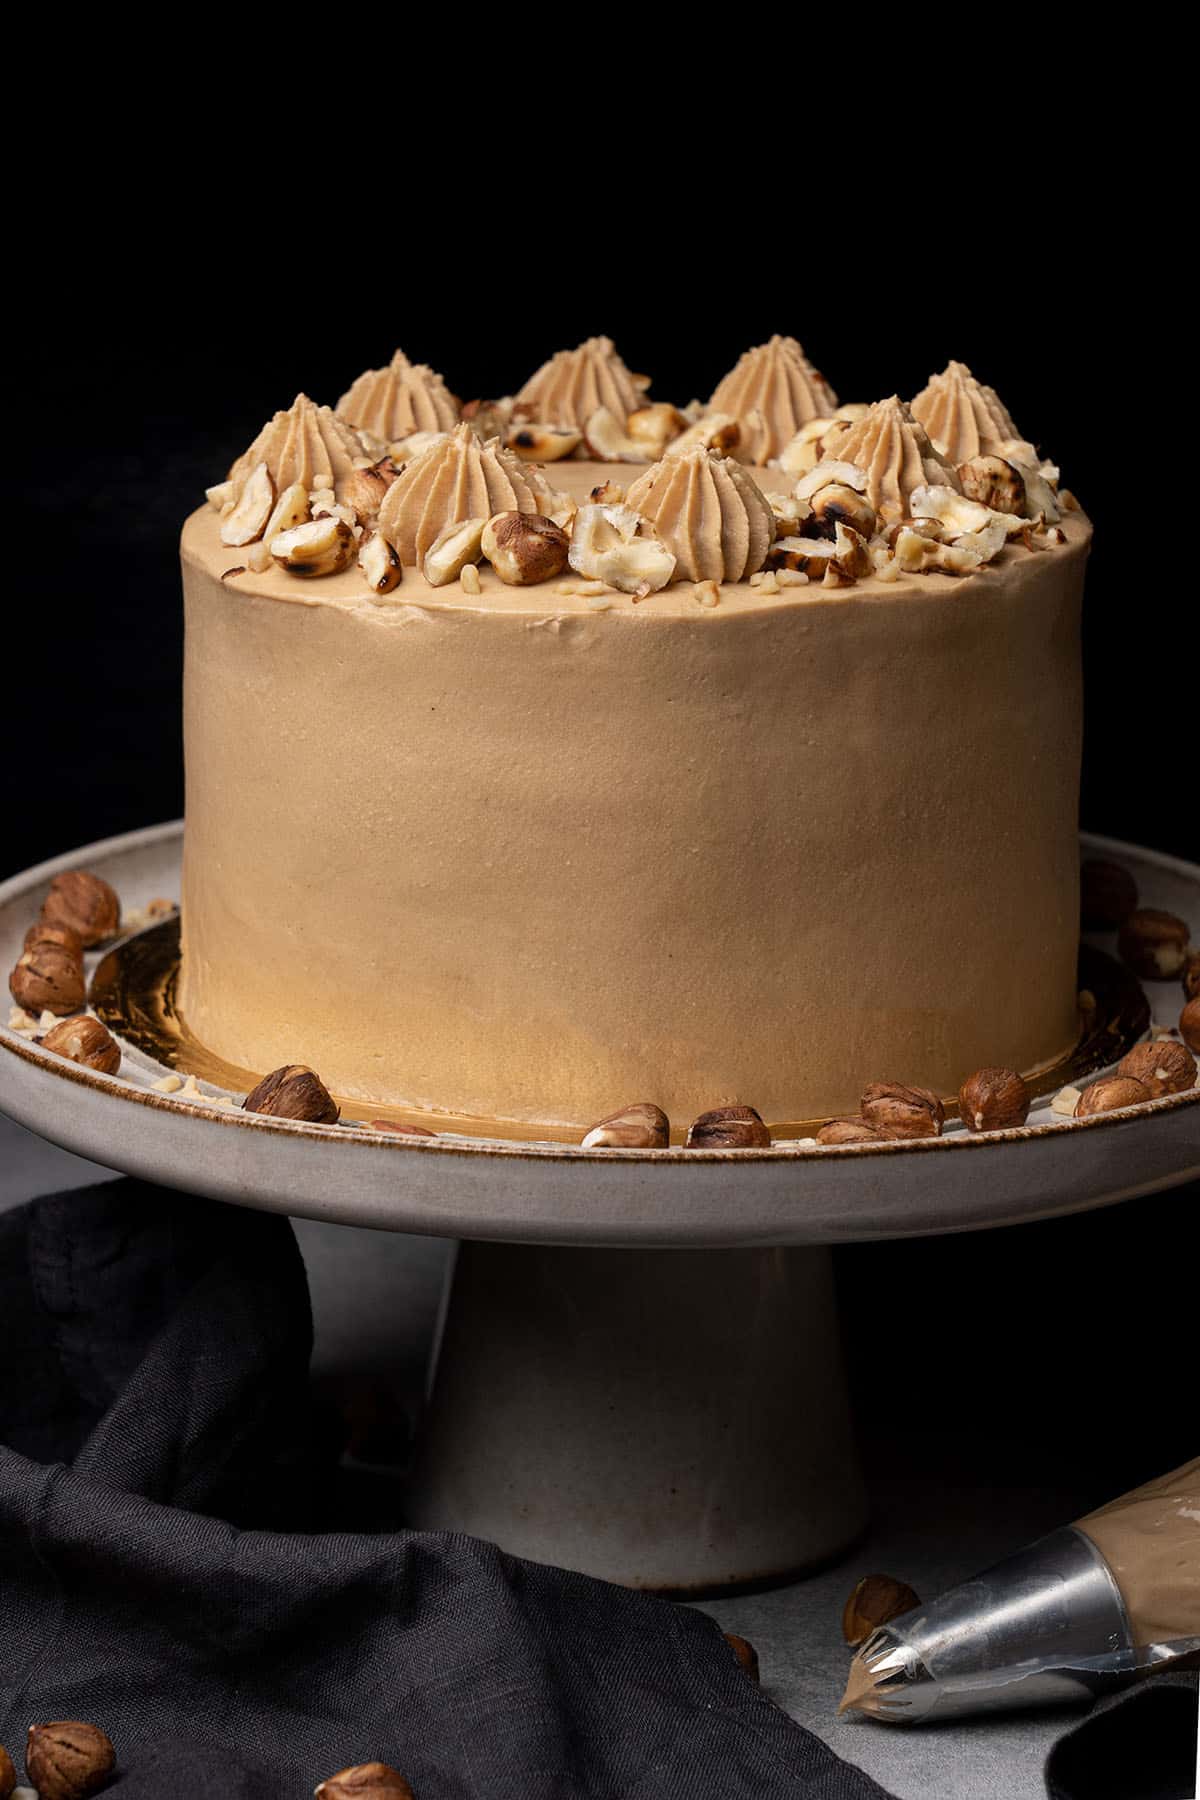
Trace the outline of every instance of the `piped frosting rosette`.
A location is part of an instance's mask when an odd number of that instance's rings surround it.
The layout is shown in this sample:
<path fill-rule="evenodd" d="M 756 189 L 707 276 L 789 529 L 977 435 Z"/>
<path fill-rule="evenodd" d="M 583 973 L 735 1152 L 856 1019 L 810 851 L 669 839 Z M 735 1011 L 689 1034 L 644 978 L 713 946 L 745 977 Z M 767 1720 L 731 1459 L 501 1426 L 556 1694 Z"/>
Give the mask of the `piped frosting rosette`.
<path fill-rule="evenodd" d="M 379 529 L 407 567 L 421 562 L 432 545 L 451 525 L 473 518 L 484 520 L 504 511 L 542 512 L 556 499 L 538 468 L 524 463 L 495 439 L 483 443 L 467 423 L 459 424 L 450 434 L 416 457 L 390 486 L 379 510 Z"/>
<path fill-rule="evenodd" d="M 277 494 L 297 483 L 308 492 L 323 489 L 336 489 L 364 459 L 363 445 L 354 430 L 327 406 L 319 406 L 301 392 L 288 409 L 276 413 L 230 470 L 228 479 L 232 486 L 232 498 L 237 499 L 246 481 L 261 464 L 265 463 Z"/>
<path fill-rule="evenodd" d="M 761 466 L 778 457 L 804 423 L 834 414 L 838 399 L 822 375 L 811 365 L 796 338 L 775 335 L 765 344 L 746 351 L 713 391 L 708 411 L 729 416 L 739 422 L 740 436 L 735 454 L 744 461 Z"/>
<path fill-rule="evenodd" d="M 363 371 L 339 401 L 336 410 L 341 418 L 387 445 L 420 432 L 448 432 L 459 422 L 460 408 L 441 375 L 425 364 L 412 364 L 399 348 L 385 369 Z"/>
<path fill-rule="evenodd" d="M 762 568 L 776 531 L 772 507 L 747 471 L 740 465 L 701 447 L 676 455 L 670 454 L 647 470 L 629 487 L 625 504 L 651 523 L 656 534 L 676 557 L 676 579 L 740 582 Z"/>
<path fill-rule="evenodd" d="M 612 340 L 604 336 L 589 338 L 573 349 L 559 351 L 530 376 L 515 397 L 515 415 L 582 432 L 596 412 L 603 408 L 623 426 L 628 415 L 644 405 L 642 389 L 615 349 Z"/>
<path fill-rule="evenodd" d="M 958 475 L 936 452 L 921 424 L 898 396 L 892 396 L 875 403 L 862 418 L 838 441 L 836 454 L 840 462 L 853 465 L 866 475 L 865 493 L 883 522 L 891 522 L 912 517 L 912 495 L 919 489 L 934 486 L 960 490 Z"/>
<path fill-rule="evenodd" d="M 1020 445 L 1030 457 L 1036 453 L 1022 438 L 1012 418 L 993 388 L 979 382 L 965 364 L 951 360 L 940 374 L 932 376 L 924 389 L 911 401 L 911 410 L 944 460 L 956 467 L 981 454 L 1002 454 Z"/>

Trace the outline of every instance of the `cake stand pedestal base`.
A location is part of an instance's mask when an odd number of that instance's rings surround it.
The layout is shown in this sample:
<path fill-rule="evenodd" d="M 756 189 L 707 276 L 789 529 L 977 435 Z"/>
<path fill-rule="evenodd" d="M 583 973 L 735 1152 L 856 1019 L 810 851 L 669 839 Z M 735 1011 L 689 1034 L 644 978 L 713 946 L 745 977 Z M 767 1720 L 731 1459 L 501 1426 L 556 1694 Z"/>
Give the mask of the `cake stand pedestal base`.
<path fill-rule="evenodd" d="M 659 1250 L 559 1248 L 468 1242 L 460 1250 L 408 1514 L 413 1525 L 475 1534 L 520 1555 L 639 1588 L 692 1593 L 779 1580 L 829 1559 L 848 1545 L 866 1525 L 866 1500 L 852 1440 L 829 1252 L 823 1249 Z"/>

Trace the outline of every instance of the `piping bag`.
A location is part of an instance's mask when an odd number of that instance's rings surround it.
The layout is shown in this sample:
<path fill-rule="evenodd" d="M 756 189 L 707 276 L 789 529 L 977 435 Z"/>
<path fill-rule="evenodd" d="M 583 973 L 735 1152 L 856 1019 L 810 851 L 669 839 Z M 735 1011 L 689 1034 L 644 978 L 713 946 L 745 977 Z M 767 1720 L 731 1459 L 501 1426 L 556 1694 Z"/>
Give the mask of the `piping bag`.
<path fill-rule="evenodd" d="M 1080 1704 L 1187 1658 L 1200 1662 L 1200 1463 L 1199 1458 L 1033 1543 L 959 1586 L 877 1628 L 857 1649 L 839 1712 L 855 1711 L 887 1723 L 909 1724 L 975 1713 L 1047 1705 Z"/>

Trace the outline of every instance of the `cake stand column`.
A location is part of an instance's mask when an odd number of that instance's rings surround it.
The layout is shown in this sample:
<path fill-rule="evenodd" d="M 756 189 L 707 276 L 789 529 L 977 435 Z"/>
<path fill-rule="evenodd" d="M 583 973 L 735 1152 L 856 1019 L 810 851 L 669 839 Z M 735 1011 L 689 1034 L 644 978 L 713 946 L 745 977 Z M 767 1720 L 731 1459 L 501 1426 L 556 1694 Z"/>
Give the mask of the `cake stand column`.
<path fill-rule="evenodd" d="M 581 1249 L 465 1242 L 461 1247 L 408 1514 L 413 1525 L 458 1530 L 494 1541 L 507 1551 L 632 1586 L 690 1592 L 785 1578 L 831 1557 L 851 1543 L 866 1522 L 866 1504 L 850 1426 L 829 1252 L 823 1249 L 697 1250 Z"/>

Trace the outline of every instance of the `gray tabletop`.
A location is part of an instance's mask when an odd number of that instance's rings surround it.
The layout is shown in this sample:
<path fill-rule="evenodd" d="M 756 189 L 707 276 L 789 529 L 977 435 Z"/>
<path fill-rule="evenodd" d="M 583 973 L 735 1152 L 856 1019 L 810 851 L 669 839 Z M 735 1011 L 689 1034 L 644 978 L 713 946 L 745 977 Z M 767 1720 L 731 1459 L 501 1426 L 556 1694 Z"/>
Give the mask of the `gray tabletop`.
<path fill-rule="evenodd" d="M 839 1631 L 842 1602 L 861 1573 L 893 1572 L 928 1598 L 1008 1551 L 1078 1514 L 1077 1496 L 1038 1459 L 1022 1470 L 1006 1459 L 1002 1482 L 982 1477 L 969 1458 L 951 1484 L 940 1468 L 886 1461 L 871 1476 L 874 1524 L 866 1540 L 835 1567 L 788 1588 L 705 1603 L 703 1610 L 756 1644 L 766 1691 L 781 1707 L 903 1800 L 1043 1800 L 1042 1768 L 1049 1746 L 1079 1715 L 1049 1713 L 907 1732 L 835 1715 L 849 1657 Z M 445 1243 L 299 1220 L 295 1226 L 308 1269 L 316 1328 L 315 1373 L 334 1378 L 385 1374 L 413 1398 L 418 1395 L 449 1248 Z M 112 1178 L 112 1172 L 53 1147 L 0 1116 L 0 1210 L 37 1195 Z"/>

